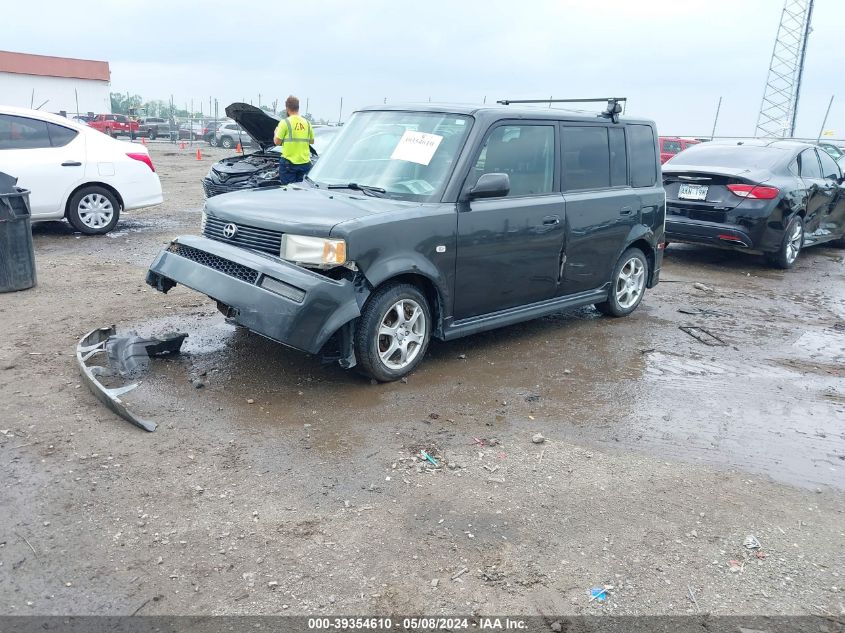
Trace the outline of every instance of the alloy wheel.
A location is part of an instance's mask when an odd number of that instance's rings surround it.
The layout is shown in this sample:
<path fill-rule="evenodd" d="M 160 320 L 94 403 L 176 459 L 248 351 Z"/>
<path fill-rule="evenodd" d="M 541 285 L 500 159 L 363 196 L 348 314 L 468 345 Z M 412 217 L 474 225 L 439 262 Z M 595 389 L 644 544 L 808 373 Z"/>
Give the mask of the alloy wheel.
<path fill-rule="evenodd" d="M 426 339 L 427 325 L 425 314 L 421 306 L 415 301 L 411 299 L 400 299 L 389 308 L 382 318 L 376 339 L 376 350 L 382 363 L 391 370 L 401 370 L 412 364 L 422 349 Z"/>
<path fill-rule="evenodd" d="M 786 252 L 785 254 L 787 263 L 792 264 L 797 258 L 803 245 L 803 229 L 801 221 L 796 221 L 792 230 L 789 235 L 786 246 Z"/>
<path fill-rule="evenodd" d="M 637 257 L 633 257 L 623 265 L 617 278 L 615 286 L 616 300 L 620 308 L 626 310 L 635 305 L 642 295 L 645 287 L 645 267 L 641 259 Z"/>

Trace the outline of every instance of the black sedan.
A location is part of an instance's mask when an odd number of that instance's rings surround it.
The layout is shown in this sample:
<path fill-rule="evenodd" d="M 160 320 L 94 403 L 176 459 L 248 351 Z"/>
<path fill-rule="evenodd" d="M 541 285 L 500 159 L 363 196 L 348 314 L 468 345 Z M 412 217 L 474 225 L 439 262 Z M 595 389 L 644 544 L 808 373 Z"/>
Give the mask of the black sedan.
<path fill-rule="evenodd" d="M 764 254 L 772 265 L 782 268 L 791 268 L 803 247 L 827 242 L 845 248 L 845 193 L 841 169 L 830 155 L 809 144 L 790 141 L 752 141 L 729 145 L 706 143 L 691 147 L 669 160 L 663 167 L 663 179 L 667 198 L 666 241 L 696 243 Z"/>
<path fill-rule="evenodd" d="M 233 103 L 224 110 L 247 134 L 253 147 L 258 147 L 257 151 L 241 155 L 230 156 L 219 161 L 212 166 L 202 183 L 206 197 L 234 191 L 279 185 L 278 166 L 281 148 L 273 145 L 273 137 L 279 119 L 256 107 L 242 103 Z M 315 142 L 311 147 L 312 163 L 329 146 L 341 128 L 330 126 L 315 126 L 314 130 Z"/>

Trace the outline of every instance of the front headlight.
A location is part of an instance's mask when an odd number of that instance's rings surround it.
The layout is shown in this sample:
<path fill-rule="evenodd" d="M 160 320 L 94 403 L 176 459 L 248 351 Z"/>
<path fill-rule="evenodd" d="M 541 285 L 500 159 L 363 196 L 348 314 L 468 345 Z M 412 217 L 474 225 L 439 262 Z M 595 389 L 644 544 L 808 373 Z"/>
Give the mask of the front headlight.
<path fill-rule="evenodd" d="M 346 244 L 344 240 L 321 238 L 288 234 L 284 234 L 281 241 L 280 256 L 283 259 L 304 264 L 319 265 L 343 265 L 346 261 Z"/>

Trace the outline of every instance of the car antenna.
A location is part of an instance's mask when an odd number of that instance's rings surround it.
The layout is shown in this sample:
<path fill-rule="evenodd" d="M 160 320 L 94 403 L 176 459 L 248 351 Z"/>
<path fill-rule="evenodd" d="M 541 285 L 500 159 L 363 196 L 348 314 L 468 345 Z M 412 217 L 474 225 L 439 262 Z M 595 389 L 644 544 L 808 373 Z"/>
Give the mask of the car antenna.
<path fill-rule="evenodd" d="M 618 123 L 619 115 L 623 110 L 623 106 L 627 101 L 627 97 L 608 97 L 606 98 L 591 98 L 569 99 L 542 99 L 520 100 L 498 100 L 497 103 L 503 105 L 517 104 L 562 103 L 588 103 L 607 102 L 607 108 L 599 114 L 600 117 L 609 118 L 615 123 Z"/>

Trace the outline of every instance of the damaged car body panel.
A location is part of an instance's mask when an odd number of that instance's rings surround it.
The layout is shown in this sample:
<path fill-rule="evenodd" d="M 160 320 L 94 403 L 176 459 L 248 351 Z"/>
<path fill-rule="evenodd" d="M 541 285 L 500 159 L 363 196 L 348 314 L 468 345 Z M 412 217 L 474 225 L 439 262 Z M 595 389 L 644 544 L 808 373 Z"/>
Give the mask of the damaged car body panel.
<path fill-rule="evenodd" d="M 147 283 L 165 293 L 177 283 L 202 293 L 217 301 L 220 309 L 231 321 L 285 345 L 310 353 L 318 353 L 331 336 L 345 324 L 360 315 L 360 305 L 366 297 L 366 290 L 351 270 L 349 276 L 335 279 L 265 254 L 197 236 L 181 236 L 157 256 L 147 275 Z M 364 292 L 364 297 L 359 300 L 358 294 Z"/>
<path fill-rule="evenodd" d="M 231 320 L 285 345 L 354 366 L 380 381 L 396 380 L 413 370 L 423 357 L 431 337 L 447 340 L 590 304 L 611 317 L 630 314 L 659 279 L 664 245 L 665 195 L 661 185 L 655 126 L 651 121 L 621 119 L 609 110 L 597 116 L 544 109 L 456 106 L 374 107 L 355 113 L 333 147 L 300 184 L 256 189 L 208 198 L 202 214 L 202 237 L 180 236 L 152 262 L 147 282 L 163 292 L 179 282 L 212 298 Z M 326 353 L 330 339 L 340 347 L 334 354 Z"/>

